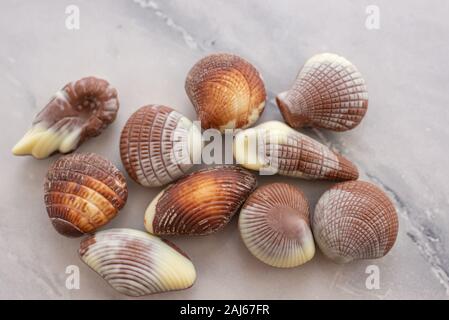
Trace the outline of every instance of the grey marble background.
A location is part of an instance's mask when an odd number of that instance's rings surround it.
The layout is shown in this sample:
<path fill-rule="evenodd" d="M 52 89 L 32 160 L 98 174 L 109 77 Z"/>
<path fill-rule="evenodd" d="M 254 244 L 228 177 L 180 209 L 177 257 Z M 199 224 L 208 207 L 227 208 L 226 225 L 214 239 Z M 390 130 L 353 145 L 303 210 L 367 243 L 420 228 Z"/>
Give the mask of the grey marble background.
<path fill-rule="evenodd" d="M 354 130 L 343 133 L 305 131 L 354 160 L 361 170 L 363 179 L 372 181 L 386 190 L 393 199 L 400 215 L 400 232 L 396 247 L 382 260 L 357 262 L 347 265 L 336 265 L 317 253 L 313 260 L 301 267 L 289 270 L 279 270 L 266 266 L 251 256 L 240 240 L 235 220 L 221 232 L 207 237 L 193 238 L 176 237 L 171 239 L 191 256 L 198 271 L 198 282 L 189 290 L 155 296 L 149 299 L 245 298 L 250 299 L 355 298 L 360 299 L 449 298 L 449 168 L 448 164 L 449 74 L 449 1 L 423 1 L 351 0 L 333 1 L 207 1 L 203 0 L 139 1 L 80 1 L 23 1 L 3 0 L 0 4 L 0 76 L 1 162 L 0 207 L 0 298 L 45 298 L 60 299 L 123 298 L 78 259 L 77 252 L 79 240 L 64 238 L 53 230 L 44 209 L 42 183 L 48 167 L 58 156 L 42 161 L 11 156 L 10 149 L 29 127 L 34 116 L 66 82 L 90 75 L 105 77 L 119 90 L 121 108 L 118 119 L 104 134 L 84 144 L 79 151 L 93 151 L 108 157 L 121 168 L 118 150 L 119 131 L 131 113 L 143 104 L 158 103 L 170 105 L 191 118 L 196 116 L 183 88 L 186 73 L 199 58 L 211 52 L 224 51 L 236 53 L 253 62 L 263 74 L 269 94 L 269 102 L 260 122 L 281 117 L 273 101 L 275 94 L 288 88 L 305 60 L 316 52 L 331 51 L 343 55 L 356 64 L 366 79 L 370 96 L 369 110 L 362 124 Z M 127 227 L 143 229 L 143 213 L 147 205 L 159 190 L 142 188 L 130 181 L 130 196 L 127 206 L 107 227 Z M 263 176 L 259 184 L 283 180 L 297 185 L 305 191 L 313 208 L 320 195 L 333 184 Z M 80 30 L 68 30 L 65 26 L 65 7 L 70 4 L 78 5 L 81 13 Z M 372 4 L 380 7 L 380 30 L 368 30 L 365 26 L 366 6 Z M 67 265 L 79 265 L 81 278 L 79 291 L 65 289 Z M 365 268 L 372 263 L 380 268 L 380 290 L 367 290 Z"/>

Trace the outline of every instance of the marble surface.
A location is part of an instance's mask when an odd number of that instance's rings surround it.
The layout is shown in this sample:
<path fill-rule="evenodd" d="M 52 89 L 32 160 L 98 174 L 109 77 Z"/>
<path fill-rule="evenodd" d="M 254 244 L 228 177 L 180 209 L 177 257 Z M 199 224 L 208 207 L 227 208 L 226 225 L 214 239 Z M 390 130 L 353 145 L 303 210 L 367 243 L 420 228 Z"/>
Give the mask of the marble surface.
<path fill-rule="evenodd" d="M 305 131 L 353 160 L 360 168 L 363 179 L 376 183 L 391 195 L 400 214 L 400 231 L 396 247 L 382 260 L 357 262 L 346 265 L 336 265 L 317 253 L 313 260 L 301 267 L 289 270 L 279 270 L 264 265 L 250 255 L 240 239 L 235 220 L 221 232 L 207 237 L 187 238 L 175 236 L 172 240 L 191 256 L 199 273 L 197 283 L 189 290 L 155 296 L 148 299 L 199 299 L 204 298 L 291 299 L 316 298 L 356 299 L 449 298 L 449 175 L 447 143 L 449 136 L 449 95 L 447 91 L 449 80 L 449 23 L 447 19 L 449 4 L 446 0 L 420 1 L 349 1 L 199 1 L 133 1 L 129 0 L 115 1 L 19 1 L 5 0 L 0 3 L 0 103 L 1 134 L 0 298 L 75 299 L 124 299 L 78 259 L 79 239 L 63 238 L 53 230 L 44 208 L 42 182 L 49 165 L 57 156 L 39 162 L 29 157 L 18 158 L 11 155 L 10 149 L 28 128 L 36 112 L 44 106 L 53 93 L 67 82 L 88 75 L 105 76 L 119 91 L 121 109 L 117 121 L 99 137 L 84 144 L 79 151 L 93 151 L 108 157 L 121 168 L 118 150 L 119 131 L 130 114 L 140 106 L 150 103 L 167 103 L 191 118 L 196 115 L 183 89 L 186 72 L 199 58 L 211 52 L 225 51 L 239 54 L 253 62 L 263 74 L 269 94 L 269 102 L 260 122 L 270 119 L 282 119 L 273 101 L 275 94 L 288 88 L 305 60 L 315 53 L 329 51 L 342 54 L 355 63 L 367 81 L 370 98 L 369 112 L 361 125 L 349 132 L 335 133 L 313 130 Z M 143 229 L 143 211 L 159 189 L 144 189 L 129 180 L 130 194 L 127 206 L 107 227 L 126 227 Z M 321 194 L 333 184 L 263 176 L 258 182 L 287 181 L 301 187 L 309 198 L 312 208 Z M 65 26 L 65 7 L 75 3 L 80 9 L 80 30 L 68 30 Z M 366 7 L 373 4 L 380 8 L 380 30 L 369 30 L 365 27 Z M 67 265 L 80 266 L 80 290 L 70 290 L 65 287 Z M 366 289 L 366 266 L 376 264 L 380 271 L 380 289 Z"/>

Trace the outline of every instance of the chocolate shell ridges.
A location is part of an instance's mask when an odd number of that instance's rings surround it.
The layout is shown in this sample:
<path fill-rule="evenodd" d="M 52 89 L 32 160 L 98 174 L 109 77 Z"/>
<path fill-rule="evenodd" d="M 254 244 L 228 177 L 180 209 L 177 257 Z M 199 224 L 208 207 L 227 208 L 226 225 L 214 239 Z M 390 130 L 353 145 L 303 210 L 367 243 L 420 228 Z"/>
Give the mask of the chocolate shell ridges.
<path fill-rule="evenodd" d="M 326 146 L 311 138 L 298 132 L 281 122 L 277 121 L 268 121 L 254 128 L 247 129 L 240 132 L 235 136 L 234 145 L 234 156 L 237 162 L 246 168 L 270 174 L 276 173 L 281 175 L 309 179 L 344 180 L 354 180 L 358 178 L 358 171 L 355 165 L 343 156 L 332 151 Z"/>
<path fill-rule="evenodd" d="M 221 166 L 197 171 L 179 180 L 162 191 L 150 204 L 145 213 L 145 227 L 150 233 L 158 235 L 206 235 L 218 231 L 227 224 L 256 186 L 257 182 L 254 175 L 242 168 L 234 166 Z"/>
<path fill-rule="evenodd" d="M 122 294 L 135 297 L 189 288 L 194 284 L 196 277 L 196 271 L 190 259 L 172 243 L 141 231 L 129 229 L 112 229 L 95 233 L 81 242 L 79 252 L 80 257 L 85 263 L 102 277 L 116 290 Z"/>
<path fill-rule="evenodd" d="M 139 109 L 130 117 L 122 131 L 120 143 L 120 152 L 123 165 L 131 178 L 141 185 L 148 187 L 162 186 L 174 181 L 186 173 L 193 165 L 195 159 L 200 156 L 202 144 L 200 130 L 188 119 L 176 111 L 169 107 L 158 105 L 148 105 Z"/>
<path fill-rule="evenodd" d="M 381 189 L 371 183 L 360 181 L 351 181 L 338 184 L 323 194 L 316 206 L 312 220 L 312 227 L 315 240 L 324 254 L 331 259 L 339 263 L 345 263 L 359 259 L 374 259 L 382 257 L 388 253 L 395 243 L 398 231 L 398 217 L 393 204 Z"/>
<path fill-rule="evenodd" d="M 290 126 L 297 128 L 306 126 L 323 128 L 338 131 L 350 130 L 359 124 L 367 111 L 368 103 L 368 94 L 364 79 L 355 66 L 346 59 L 338 55 L 330 53 L 323 53 L 314 56 L 308 60 L 298 75 L 291 89 L 278 95 L 276 100 L 284 119 Z"/>
<path fill-rule="evenodd" d="M 61 158 L 54 162 L 49 169 L 44 184 L 44 199 L 48 215 L 57 231 L 65 236 L 79 236 L 91 232 L 110 221 L 126 203 L 128 192 L 125 177 L 110 161 L 92 153 L 75 153 Z"/>
<path fill-rule="evenodd" d="M 262 78 L 257 70 L 247 61 L 235 55 L 222 53 L 208 55 L 196 63 L 189 72 L 185 84 L 185 88 L 188 96 L 194 106 L 202 125 L 203 129 L 214 128 L 219 129 L 222 133 L 226 129 L 245 128 L 250 126 L 257 121 L 265 106 L 266 93 Z"/>
<path fill-rule="evenodd" d="M 239 227 L 241 236 L 248 249 L 256 258 L 269 265 L 281 268 L 289 268 L 301 265 L 312 259 L 315 252 L 315 246 L 309 223 L 309 205 L 303 193 L 296 187 L 283 183 L 273 183 L 259 188 L 247 199 L 239 215 Z"/>
<path fill-rule="evenodd" d="M 115 120 L 119 106 L 116 89 L 112 88 L 106 80 L 90 77 L 69 83 L 59 91 L 55 95 L 42 111 L 38 114 L 33 122 L 32 127 L 16 145 L 13 149 L 13 155 L 31 155 L 38 159 L 46 158 L 56 152 L 65 153 L 71 152 L 89 138 L 97 136 L 111 123 Z"/>

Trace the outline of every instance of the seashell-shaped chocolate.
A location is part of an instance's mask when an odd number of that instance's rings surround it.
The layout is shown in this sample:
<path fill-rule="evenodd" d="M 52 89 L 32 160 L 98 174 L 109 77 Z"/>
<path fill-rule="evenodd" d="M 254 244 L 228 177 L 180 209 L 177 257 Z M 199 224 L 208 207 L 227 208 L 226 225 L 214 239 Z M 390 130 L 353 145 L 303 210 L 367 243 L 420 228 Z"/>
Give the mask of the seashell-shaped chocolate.
<path fill-rule="evenodd" d="M 244 128 L 248 127 L 255 123 L 264 109 L 266 96 L 264 84 L 260 74 L 250 63 L 238 56 L 230 54 L 220 53 L 208 55 L 196 63 L 189 72 L 185 84 L 185 88 L 188 96 L 194 106 L 200 120 L 202 128 L 206 129 L 211 128 L 215 128 L 223 132 L 227 129 Z"/>
<path fill-rule="evenodd" d="M 293 128 L 308 127 L 316 127 L 339 131 L 345 131 L 353 128 L 359 124 L 367 111 L 368 103 L 368 95 L 364 79 L 355 66 L 345 58 L 331 53 L 322 53 L 314 56 L 307 61 L 297 77 L 291 89 L 278 95 L 276 101 L 285 120 Z"/>
<path fill-rule="evenodd" d="M 111 229 L 99 232 L 88 237 L 81 242 L 79 252 L 80 258 L 103 278 L 116 290 L 122 294 L 135 297 L 189 288 L 194 284 L 196 277 L 196 271 L 190 259 L 178 248 L 170 242 L 141 231 L 130 229 Z"/>
<path fill-rule="evenodd" d="M 249 195 L 255 189 L 257 182 L 256 177 L 245 169 L 234 166 L 223 166 L 197 171 L 182 178 L 168 187 L 155 197 L 146 210 L 144 222 L 146 230 L 155 235 L 206 235 L 217 231 L 224 227 L 231 219 Z"/>
<path fill-rule="evenodd" d="M 394 205 L 383 191 L 371 183 L 360 181 L 352 181 L 340 183 L 324 193 L 317 203 L 312 219 L 312 227 L 315 240 L 323 253 L 328 257 L 338 263 L 345 263 L 359 259 L 374 259 L 382 257 L 388 253 L 395 243 L 398 231 L 398 217 Z"/>
<path fill-rule="evenodd" d="M 149 105 L 140 108 L 130 117 L 122 131 L 120 142 L 120 152 L 123 165 L 132 179 L 143 186 L 150 187 L 162 186 L 176 180 L 187 172 L 194 164 L 194 160 L 199 158 L 201 154 L 202 142 L 201 132 L 192 122 L 181 114 L 169 107 L 160 105 Z"/>
<path fill-rule="evenodd" d="M 239 215 L 239 227 L 242 239 L 249 250 L 256 258 L 269 265 L 281 268 L 289 268 L 301 265 L 312 259 L 315 252 L 315 246 L 309 223 L 309 206 L 307 200 L 301 190 L 291 185 L 283 183 L 272 183 L 258 188 L 246 201 Z"/>
<path fill-rule="evenodd" d="M 242 131 L 236 134 L 234 142 L 234 155 L 236 162 L 246 168 L 259 171 L 262 174 L 277 174 L 308 179 L 345 180 L 354 180 L 358 178 L 358 171 L 355 165 L 341 155 L 336 153 L 317 141 L 305 135 L 300 133 L 283 123 L 278 121 L 268 121 L 254 128 L 250 128 Z"/>
<path fill-rule="evenodd" d="M 55 95 L 42 111 L 35 118 L 31 128 L 12 150 L 15 155 L 31 155 L 38 159 L 46 158 L 56 152 L 67 153 L 77 149 L 83 142 L 92 137 L 98 136 L 107 126 L 115 120 L 119 107 L 116 89 L 110 86 L 106 80 L 91 77 L 87 77 L 73 82 L 69 83 L 60 90 Z"/>
<path fill-rule="evenodd" d="M 44 186 L 45 194 L 44 198 L 48 215 L 55 229 L 61 234 L 72 237 L 77 237 L 92 232 L 112 219 L 125 204 L 127 199 L 128 193 L 125 177 L 110 161 L 96 154 L 90 153 L 75 153 L 63 157 L 54 162 L 49 169 L 46 177 Z"/>

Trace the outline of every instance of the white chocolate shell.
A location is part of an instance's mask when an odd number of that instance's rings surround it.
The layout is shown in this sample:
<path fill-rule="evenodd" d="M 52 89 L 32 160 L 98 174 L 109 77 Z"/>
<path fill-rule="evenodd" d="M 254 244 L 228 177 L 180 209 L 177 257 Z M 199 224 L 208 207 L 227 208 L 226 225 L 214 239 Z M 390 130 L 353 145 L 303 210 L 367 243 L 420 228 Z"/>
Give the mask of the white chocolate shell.
<path fill-rule="evenodd" d="M 302 191 L 295 187 L 284 183 L 272 183 L 258 188 L 246 201 L 239 215 L 239 227 L 241 236 L 249 251 L 257 258 L 263 262 L 274 267 L 289 268 L 301 265 L 312 259 L 315 252 L 315 246 L 309 223 L 309 205 Z"/>
<path fill-rule="evenodd" d="M 135 297 L 189 288 L 194 284 L 196 277 L 196 271 L 191 261 L 183 252 L 170 242 L 141 231 L 129 229 L 109 229 L 90 236 L 81 242 L 79 252 L 80 257 L 85 263 L 102 277 L 116 290 L 122 294 Z"/>
<path fill-rule="evenodd" d="M 160 105 L 149 105 L 140 108 L 130 117 L 122 131 L 120 142 L 120 152 L 123 165 L 132 179 L 143 186 L 148 187 L 155 187 L 167 184 L 181 177 L 194 165 L 194 160 L 201 156 L 202 139 L 200 130 L 188 119 L 181 114 L 169 107 Z"/>
<path fill-rule="evenodd" d="M 257 183 L 255 176 L 243 168 L 232 166 L 222 166 L 200 170 L 182 178 L 162 191 L 150 204 L 145 212 L 144 224 L 147 231 L 156 235 L 206 235 L 218 231 L 228 223 L 254 189 Z"/>
<path fill-rule="evenodd" d="M 309 137 L 300 133 L 283 123 L 278 121 L 268 121 L 256 127 L 247 129 L 240 132 L 235 136 L 234 145 L 234 155 L 236 162 L 246 168 L 259 171 L 262 174 L 278 174 L 286 176 L 297 177 L 308 179 L 345 180 L 354 180 L 358 178 L 358 171 L 355 165 L 343 156 L 331 151 L 328 147 Z"/>
<path fill-rule="evenodd" d="M 322 53 L 314 56 L 307 61 L 297 77 L 291 89 L 278 95 L 276 101 L 285 120 L 292 128 L 309 127 L 315 127 L 338 131 L 345 131 L 353 128 L 359 124 L 367 111 L 368 103 L 368 95 L 364 79 L 355 66 L 345 58 L 331 53 Z"/>
<path fill-rule="evenodd" d="M 337 184 L 322 195 L 317 204 L 312 219 L 312 227 L 315 240 L 323 253 L 337 263 L 345 263 L 359 259 L 374 259 L 382 257 L 388 253 L 395 243 L 398 231 L 398 217 L 394 205 L 383 191 L 371 183 L 360 181 L 350 181 Z"/>
<path fill-rule="evenodd" d="M 46 158 L 56 152 L 68 153 L 78 148 L 83 142 L 92 137 L 98 136 L 107 126 L 115 120 L 119 107 L 116 89 L 110 86 L 106 80 L 90 77 L 86 77 L 68 84 L 59 91 L 55 95 L 42 111 L 37 115 L 33 122 L 32 127 L 16 145 L 13 149 L 13 155 L 31 155 L 38 159 Z"/>
<path fill-rule="evenodd" d="M 194 106 L 200 120 L 202 128 L 206 129 L 211 128 L 216 128 L 222 132 L 226 129 L 245 128 L 250 126 L 255 123 L 264 109 L 266 96 L 266 93 L 262 78 L 256 68 L 247 61 L 236 55 L 221 53 L 208 55 L 196 63 L 189 72 L 185 84 L 185 88 L 188 96 Z"/>

